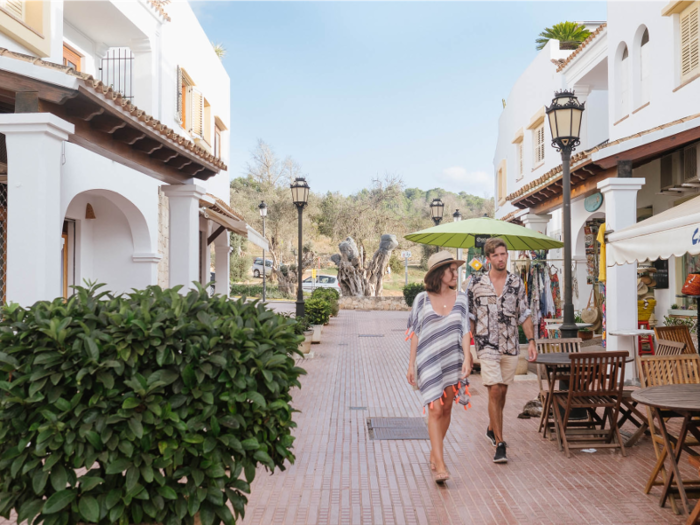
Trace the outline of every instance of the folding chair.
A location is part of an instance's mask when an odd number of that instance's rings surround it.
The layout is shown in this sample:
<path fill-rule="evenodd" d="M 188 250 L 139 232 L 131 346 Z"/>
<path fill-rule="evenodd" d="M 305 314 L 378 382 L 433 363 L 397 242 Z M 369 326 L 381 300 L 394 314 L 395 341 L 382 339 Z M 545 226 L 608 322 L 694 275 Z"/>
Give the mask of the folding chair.
<path fill-rule="evenodd" d="M 666 326 L 660 327 L 658 326 L 654 328 L 655 335 L 657 340 L 661 339 L 665 340 L 669 340 L 677 342 L 682 342 L 686 344 L 686 348 L 685 353 L 692 354 L 697 354 L 695 346 L 688 327 L 678 325 L 676 326 Z"/>

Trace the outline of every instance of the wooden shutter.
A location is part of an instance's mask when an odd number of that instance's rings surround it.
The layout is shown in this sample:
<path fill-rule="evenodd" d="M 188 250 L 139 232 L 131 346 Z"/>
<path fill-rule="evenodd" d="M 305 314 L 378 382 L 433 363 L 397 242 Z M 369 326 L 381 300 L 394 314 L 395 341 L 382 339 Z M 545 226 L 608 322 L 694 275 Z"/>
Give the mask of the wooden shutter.
<path fill-rule="evenodd" d="M 203 129 L 203 102 L 204 100 L 200 91 L 194 87 L 188 88 L 189 94 L 191 112 L 190 110 L 190 133 L 201 138 Z"/>
<path fill-rule="evenodd" d="M 538 164 L 544 160 L 545 150 L 545 139 L 544 124 L 535 130 L 535 164 Z"/>
<path fill-rule="evenodd" d="M 700 41 L 698 13 L 699 9 L 697 3 L 681 14 L 680 24 L 681 38 L 681 81 L 684 81 L 693 76 L 700 70 Z"/>
<path fill-rule="evenodd" d="M 176 93 L 177 91 L 176 100 L 177 100 L 176 111 L 177 121 L 182 125 L 184 125 L 183 102 L 183 80 L 182 69 L 177 65 L 177 80 Z"/>
<path fill-rule="evenodd" d="M 24 0 L 0 0 L 0 6 L 2 7 L 16 17 L 24 21 Z"/>
<path fill-rule="evenodd" d="M 524 172 L 523 165 L 523 145 L 521 141 L 518 145 L 518 154 L 519 172 L 519 176 L 522 177 Z"/>

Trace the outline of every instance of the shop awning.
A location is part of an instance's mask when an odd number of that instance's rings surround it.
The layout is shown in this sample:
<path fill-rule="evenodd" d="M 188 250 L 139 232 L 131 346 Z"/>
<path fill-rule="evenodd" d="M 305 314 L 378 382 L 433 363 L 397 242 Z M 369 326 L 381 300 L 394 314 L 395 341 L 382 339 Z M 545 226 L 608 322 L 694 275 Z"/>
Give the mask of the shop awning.
<path fill-rule="evenodd" d="M 693 255 L 700 254 L 700 197 L 696 197 L 682 204 L 622 230 L 614 232 L 609 235 L 606 247 L 606 266 L 636 262 L 653 261 L 660 258 L 667 259 L 672 256 Z"/>
<path fill-rule="evenodd" d="M 252 243 L 267 251 L 269 247 L 267 240 L 260 234 L 246 223 L 242 215 L 241 215 L 220 199 L 210 194 L 208 194 L 200 199 L 200 215 L 205 218 L 232 232 L 242 236 Z"/>

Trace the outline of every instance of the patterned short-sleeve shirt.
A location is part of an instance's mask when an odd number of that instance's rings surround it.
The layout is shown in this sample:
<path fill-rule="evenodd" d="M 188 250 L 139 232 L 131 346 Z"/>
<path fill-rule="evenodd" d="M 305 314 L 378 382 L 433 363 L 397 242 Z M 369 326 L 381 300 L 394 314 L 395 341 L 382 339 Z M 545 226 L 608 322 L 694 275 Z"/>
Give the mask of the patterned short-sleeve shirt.
<path fill-rule="evenodd" d="M 474 340 L 479 359 L 499 359 L 502 354 L 511 355 L 519 355 L 518 325 L 522 324 L 531 315 L 523 282 L 518 276 L 508 272 L 501 297 L 497 296 L 496 291 L 487 272 L 472 278 L 467 292 L 470 306 L 470 316 L 476 325 Z"/>

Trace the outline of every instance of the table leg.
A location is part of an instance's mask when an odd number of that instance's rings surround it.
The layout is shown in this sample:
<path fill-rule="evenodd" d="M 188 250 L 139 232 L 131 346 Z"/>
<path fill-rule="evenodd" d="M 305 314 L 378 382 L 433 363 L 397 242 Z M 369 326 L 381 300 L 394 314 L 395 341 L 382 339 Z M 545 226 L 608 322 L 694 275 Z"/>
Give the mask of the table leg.
<path fill-rule="evenodd" d="M 555 387 L 554 388 L 556 373 L 556 367 L 551 368 L 545 365 L 545 369 L 548 377 L 549 387 L 549 393 L 546 400 L 546 406 L 543 407 L 543 411 L 540 423 L 540 429 L 543 429 L 543 437 L 547 437 L 549 412 L 553 405 L 553 398 Z"/>
<path fill-rule="evenodd" d="M 668 453 L 667 455 L 671 463 L 672 469 L 668 472 L 666 482 L 663 488 L 660 500 L 660 507 L 664 506 L 669 493 L 674 475 L 677 480 L 677 486 L 685 514 L 689 513 L 688 500 L 678 466 L 678 461 L 682 452 L 683 447 L 687 433 L 690 415 L 685 413 L 677 443 L 675 450 L 669 438 L 664 420 L 660 413 L 658 408 L 654 407 L 653 410 L 659 422 L 666 449 Z"/>

